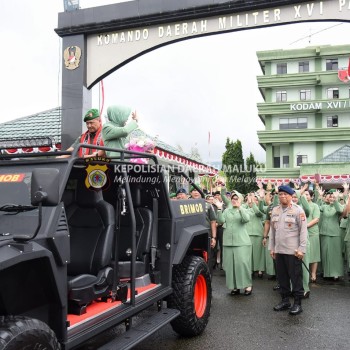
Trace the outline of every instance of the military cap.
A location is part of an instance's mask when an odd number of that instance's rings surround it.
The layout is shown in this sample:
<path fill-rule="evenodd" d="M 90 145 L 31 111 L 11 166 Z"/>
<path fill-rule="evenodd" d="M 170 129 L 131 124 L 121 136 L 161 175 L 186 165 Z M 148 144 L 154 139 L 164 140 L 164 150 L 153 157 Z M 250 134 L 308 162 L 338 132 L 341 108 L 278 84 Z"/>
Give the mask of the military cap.
<path fill-rule="evenodd" d="M 177 190 L 176 194 L 182 193 L 187 194 L 186 190 L 183 188 L 179 188 L 181 189 Z"/>
<path fill-rule="evenodd" d="M 91 109 L 87 111 L 84 117 L 84 122 L 90 121 L 96 118 L 100 117 L 99 112 L 97 109 Z"/>
<path fill-rule="evenodd" d="M 288 186 L 283 185 L 278 187 L 278 192 L 284 192 L 290 195 L 293 195 L 295 192 L 292 188 Z"/>
<path fill-rule="evenodd" d="M 198 189 L 193 186 L 191 186 L 190 191 L 190 192 L 194 191 L 198 191 Z"/>

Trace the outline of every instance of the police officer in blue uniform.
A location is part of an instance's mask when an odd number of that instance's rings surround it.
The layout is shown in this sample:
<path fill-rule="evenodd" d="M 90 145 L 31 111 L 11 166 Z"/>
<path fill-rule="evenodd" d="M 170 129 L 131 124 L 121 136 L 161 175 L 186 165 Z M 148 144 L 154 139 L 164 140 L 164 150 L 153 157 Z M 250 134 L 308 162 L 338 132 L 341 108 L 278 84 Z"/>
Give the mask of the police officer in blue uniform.
<path fill-rule="evenodd" d="M 276 264 L 276 272 L 280 287 L 280 293 L 283 300 L 273 308 L 276 311 L 280 311 L 290 309 L 289 314 L 296 315 L 302 313 L 301 300 L 304 294 L 302 268 L 302 260 L 306 252 L 307 242 L 307 222 L 304 210 L 298 205 L 292 203 L 292 196 L 295 192 L 291 187 L 282 185 L 278 189 L 279 205 L 273 208 L 271 216 L 271 226 L 269 246 L 270 253 Z M 294 298 L 294 304 L 292 308 L 289 299 L 291 292 Z"/>

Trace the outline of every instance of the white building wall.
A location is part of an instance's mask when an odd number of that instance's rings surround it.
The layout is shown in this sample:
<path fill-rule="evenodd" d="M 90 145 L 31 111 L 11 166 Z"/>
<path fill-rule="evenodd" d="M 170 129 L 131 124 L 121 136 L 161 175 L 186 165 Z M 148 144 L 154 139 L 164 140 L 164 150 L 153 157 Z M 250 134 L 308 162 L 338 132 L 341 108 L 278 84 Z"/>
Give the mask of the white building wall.
<path fill-rule="evenodd" d="M 284 144 L 286 145 L 280 145 L 280 160 L 281 168 L 283 168 L 284 167 L 283 162 L 283 156 L 289 156 L 289 149 L 290 145 L 288 144 Z M 291 159 L 289 159 L 289 169 L 291 166 Z"/>
<path fill-rule="evenodd" d="M 291 164 L 291 167 L 296 167 L 297 165 L 297 156 L 300 155 L 306 155 L 307 157 L 307 163 L 315 163 L 316 161 L 316 146 L 315 142 L 309 143 L 298 143 L 294 144 L 294 155 L 293 164 Z M 291 160 L 290 163 L 292 163 Z"/>
<path fill-rule="evenodd" d="M 350 97 L 350 90 L 348 85 L 342 84 L 341 86 L 340 84 L 336 86 L 332 85 L 328 85 L 330 86 L 325 85 L 322 90 L 322 99 L 329 100 L 329 99 L 327 96 L 327 92 L 329 88 L 338 88 L 339 94 L 339 99 L 349 99 Z M 332 99 L 332 101 L 337 101 L 337 99 Z M 287 97 L 288 99 L 288 94 Z"/>
<path fill-rule="evenodd" d="M 304 117 L 308 118 L 308 129 L 315 128 L 315 115 L 308 113 L 310 114 L 303 114 L 301 113 L 296 116 L 287 115 L 283 115 L 273 116 L 271 122 L 272 131 L 273 130 L 279 130 L 280 128 L 280 118 L 289 118 Z M 349 122 L 350 124 L 350 119 Z"/>
<path fill-rule="evenodd" d="M 299 62 L 304 62 L 308 61 L 309 63 L 309 72 L 314 72 L 315 70 L 315 63 L 314 59 L 303 58 L 299 58 L 301 59 L 291 61 L 289 60 L 274 61 L 271 65 L 271 74 L 276 76 L 277 72 L 277 64 L 284 63 L 288 62 L 287 63 L 287 74 L 295 74 L 299 73 Z"/>
<path fill-rule="evenodd" d="M 311 92 L 311 100 L 315 99 L 315 88 L 313 87 L 303 87 L 301 88 L 296 88 L 290 89 L 282 88 L 272 89 L 272 102 L 276 102 L 276 92 L 281 91 L 286 91 L 287 95 L 287 102 L 297 101 L 301 101 L 300 98 L 300 91 L 303 90 L 310 90 Z M 325 88 L 324 93 L 327 97 L 327 93 Z M 306 102 L 309 100 L 302 100 L 302 102 Z M 349 91 L 346 92 L 349 93 Z"/>
<path fill-rule="evenodd" d="M 327 113 L 324 113 L 322 117 L 322 128 L 327 128 L 327 117 L 335 115 L 339 116 L 338 117 L 338 127 L 350 127 L 350 112 L 348 113 L 337 113 L 337 111 L 335 110 L 331 110 Z M 349 136 L 349 143 L 350 141 L 350 134 Z"/>

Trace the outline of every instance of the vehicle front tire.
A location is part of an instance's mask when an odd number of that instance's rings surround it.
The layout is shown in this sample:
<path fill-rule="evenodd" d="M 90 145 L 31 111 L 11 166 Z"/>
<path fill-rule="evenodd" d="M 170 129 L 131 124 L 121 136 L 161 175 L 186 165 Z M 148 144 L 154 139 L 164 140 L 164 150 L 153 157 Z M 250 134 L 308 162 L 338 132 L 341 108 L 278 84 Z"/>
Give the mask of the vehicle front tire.
<path fill-rule="evenodd" d="M 39 349 L 52 350 L 60 350 L 61 347 L 53 331 L 43 322 L 39 320 L 21 316 L 0 316 L 0 350 L 35 350 Z"/>
<path fill-rule="evenodd" d="M 210 314 L 212 289 L 211 291 L 211 278 L 209 268 L 206 262 L 200 256 L 186 256 L 181 264 L 173 266 L 173 279 L 172 281 L 173 293 L 168 299 L 168 307 L 180 310 L 180 316 L 171 322 L 172 328 L 180 335 L 189 337 L 196 336 L 202 333 L 206 327 Z"/>

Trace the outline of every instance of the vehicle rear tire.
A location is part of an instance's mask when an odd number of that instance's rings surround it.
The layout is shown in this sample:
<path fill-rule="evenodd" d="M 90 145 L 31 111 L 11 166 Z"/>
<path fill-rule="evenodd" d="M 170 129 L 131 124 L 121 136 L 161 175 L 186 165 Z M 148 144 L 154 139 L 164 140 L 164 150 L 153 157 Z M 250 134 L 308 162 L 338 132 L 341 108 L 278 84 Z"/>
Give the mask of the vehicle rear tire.
<path fill-rule="evenodd" d="M 59 344 L 54 332 L 43 322 L 39 320 L 21 316 L 0 316 L 0 350 L 36 350 L 40 349 L 51 350 L 60 350 L 61 348 L 60 344 Z"/>
<path fill-rule="evenodd" d="M 180 335 L 189 337 L 196 336 L 202 333 L 207 325 L 210 314 L 211 300 L 211 278 L 209 268 L 206 262 L 200 256 L 186 256 L 181 264 L 174 266 L 173 271 L 173 282 L 172 280 L 173 293 L 168 299 L 168 307 L 180 310 L 180 316 L 171 322 L 172 328 Z"/>

